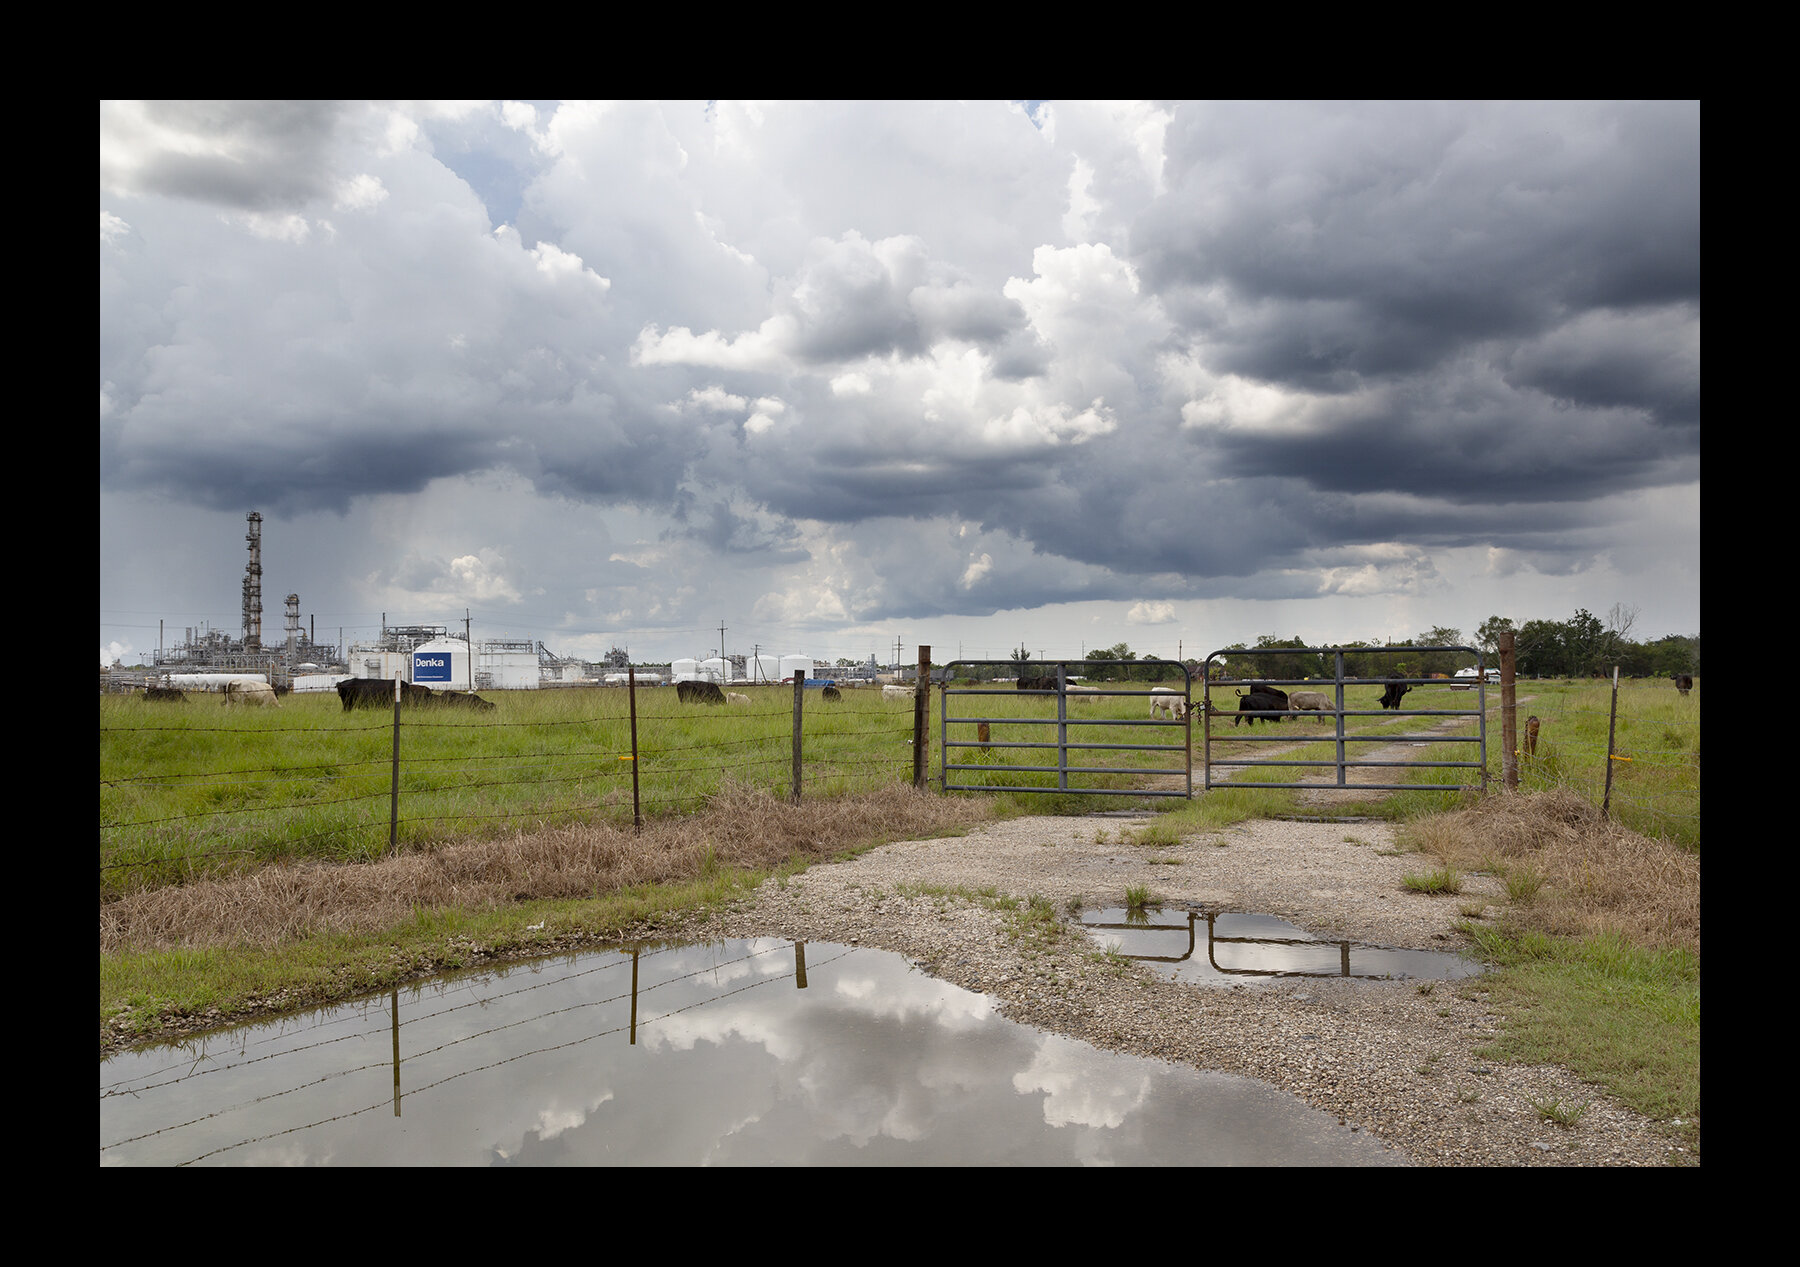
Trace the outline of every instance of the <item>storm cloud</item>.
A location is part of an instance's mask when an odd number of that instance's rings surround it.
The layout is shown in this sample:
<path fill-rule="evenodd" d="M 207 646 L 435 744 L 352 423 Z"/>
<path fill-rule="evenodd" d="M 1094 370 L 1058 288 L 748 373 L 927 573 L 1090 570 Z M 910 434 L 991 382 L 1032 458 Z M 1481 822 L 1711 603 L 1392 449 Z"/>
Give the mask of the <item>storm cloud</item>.
<path fill-rule="evenodd" d="M 860 657 L 901 637 L 1089 645 L 1169 635 L 1163 655 L 1282 631 L 1326 642 L 1637 603 L 1657 634 L 1698 631 L 1699 335 L 1699 105 L 1689 102 L 444 103 L 106 102 L 101 108 L 100 427 L 102 643 L 146 644 L 141 612 L 234 624 L 245 511 L 262 511 L 272 551 L 286 526 L 333 552 L 295 550 L 285 581 L 362 637 L 383 612 L 429 624 L 477 611 L 488 629 L 528 630 L 594 656 L 619 643 L 648 659 L 693 653 L 726 616 L 751 642 Z M 158 574 L 125 561 L 128 542 L 161 536 L 174 505 L 222 543 Z"/>

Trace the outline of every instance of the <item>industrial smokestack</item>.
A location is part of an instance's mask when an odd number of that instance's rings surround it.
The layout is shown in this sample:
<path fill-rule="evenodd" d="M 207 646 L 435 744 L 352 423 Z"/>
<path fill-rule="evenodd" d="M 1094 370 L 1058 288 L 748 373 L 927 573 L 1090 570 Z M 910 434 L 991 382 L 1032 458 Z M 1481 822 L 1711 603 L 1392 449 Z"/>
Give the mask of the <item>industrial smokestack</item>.
<path fill-rule="evenodd" d="M 262 567 L 260 557 L 260 536 L 262 517 L 260 513 L 252 511 L 246 516 L 249 527 L 246 537 L 248 545 L 249 558 L 243 583 L 243 601 L 242 616 L 245 650 L 252 651 L 261 650 L 261 622 L 262 612 L 261 587 Z"/>

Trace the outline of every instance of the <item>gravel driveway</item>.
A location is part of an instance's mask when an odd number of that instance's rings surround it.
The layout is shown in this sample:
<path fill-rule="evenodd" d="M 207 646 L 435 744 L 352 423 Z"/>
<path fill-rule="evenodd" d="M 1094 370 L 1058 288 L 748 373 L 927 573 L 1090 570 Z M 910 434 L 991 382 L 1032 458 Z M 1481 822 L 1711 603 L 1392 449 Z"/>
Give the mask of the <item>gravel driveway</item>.
<path fill-rule="evenodd" d="M 1114 815 L 1006 820 L 955 838 L 894 843 L 843 863 L 816 864 L 798 878 L 764 884 L 751 901 L 680 929 L 696 937 L 772 936 L 882 948 L 900 953 L 936 977 L 993 996 L 1011 1019 L 1106 1048 L 1259 1079 L 1376 1136 L 1411 1164 L 1509 1166 L 1660 1165 L 1680 1157 L 1669 1134 L 1561 1068 L 1502 1064 L 1475 1054 L 1498 1027 L 1475 977 L 1456 982 L 1298 978 L 1202 985 L 1171 980 L 1140 964 L 1107 962 L 1070 914 L 1070 905 L 1120 906 L 1128 887 L 1143 885 L 1167 903 L 1277 916 L 1316 935 L 1387 947 L 1454 951 L 1466 947 L 1454 926 L 1473 902 L 1503 903 L 1503 886 L 1492 877 L 1467 876 L 1462 894 L 1427 896 L 1406 890 L 1402 876 L 1426 869 L 1419 856 L 1394 854 L 1391 828 L 1382 822 L 1255 821 L 1167 846 L 1127 843 L 1128 822 Z M 1051 936 L 1020 936 L 1016 918 L 988 896 L 1047 899 L 1059 916 Z M 1546 1120 L 1538 1105 L 1587 1106 L 1572 1128 Z"/>

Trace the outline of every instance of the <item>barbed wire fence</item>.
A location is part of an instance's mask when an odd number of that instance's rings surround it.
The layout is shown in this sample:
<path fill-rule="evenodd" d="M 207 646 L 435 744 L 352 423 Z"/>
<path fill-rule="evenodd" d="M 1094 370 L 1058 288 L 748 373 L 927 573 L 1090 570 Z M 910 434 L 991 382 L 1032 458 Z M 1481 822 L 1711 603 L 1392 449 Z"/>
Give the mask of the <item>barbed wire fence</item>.
<path fill-rule="evenodd" d="M 512 719 L 397 706 L 392 717 L 365 725 L 270 724 L 259 715 L 257 733 L 280 732 L 304 758 L 291 763 L 178 770 L 162 759 L 169 743 L 204 741 L 228 748 L 245 731 L 241 725 L 102 725 L 102 748 L 128 746 L 142 750 L 142 764 L 132 769 L 104 760 L 100 791 L 100 868 L 103 893 L 150 883 L 180 882 L 267 863 L 323 856 L 368 861 L 410 843 L 507 830 L 604 822 L 627 827 L 700 809 L 731 786 L 757 787 L 792 800 L 832 796 L 910 781 L 915 782 L 916 711 L 886 698 L 880 690 L 846 689 L 828 703 L 820 690 L 796 685 L 792 708 L 682 703 L 675 690 L 631 686 L 629 734 L 623 732 L 614 688 L 555 692 L 571 702 L 568 716 Z M 500 750 L 439 754 L 437 740 L 506 735 Z M 590 730 L 609 742 L 589 743 L 567 737 L 571 730 Z"/>
<path fill-rule="evenodd" d="M 1698 694 L 1677 694 L 1664 679 L 1619 681 L 1615 673 L 1610 689 L 1596 705 L 1591 694 L 1543 694 L 1520 706 L 1519 752 L 1522 785 L 1528 788 L 1564 787 L 1595 803 L 1610 818 L 1643 833 L 1697 846 L 1700 834 L 1700 714 Z"/>

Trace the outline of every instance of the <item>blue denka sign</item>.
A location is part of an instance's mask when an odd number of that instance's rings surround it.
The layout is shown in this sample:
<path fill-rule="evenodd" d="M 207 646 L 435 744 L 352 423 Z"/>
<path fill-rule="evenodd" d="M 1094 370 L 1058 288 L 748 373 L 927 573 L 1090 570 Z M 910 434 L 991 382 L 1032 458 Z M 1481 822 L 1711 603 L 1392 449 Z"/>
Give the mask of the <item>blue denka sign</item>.
<path fill-rule="evenodd" d="M 450 683 L 451 679 L 451 656 L 447 653 L 434 653 L 414 652 L 413 657 L 413 667 L 412 680 L 419 683 L 428 682 Z"/>

